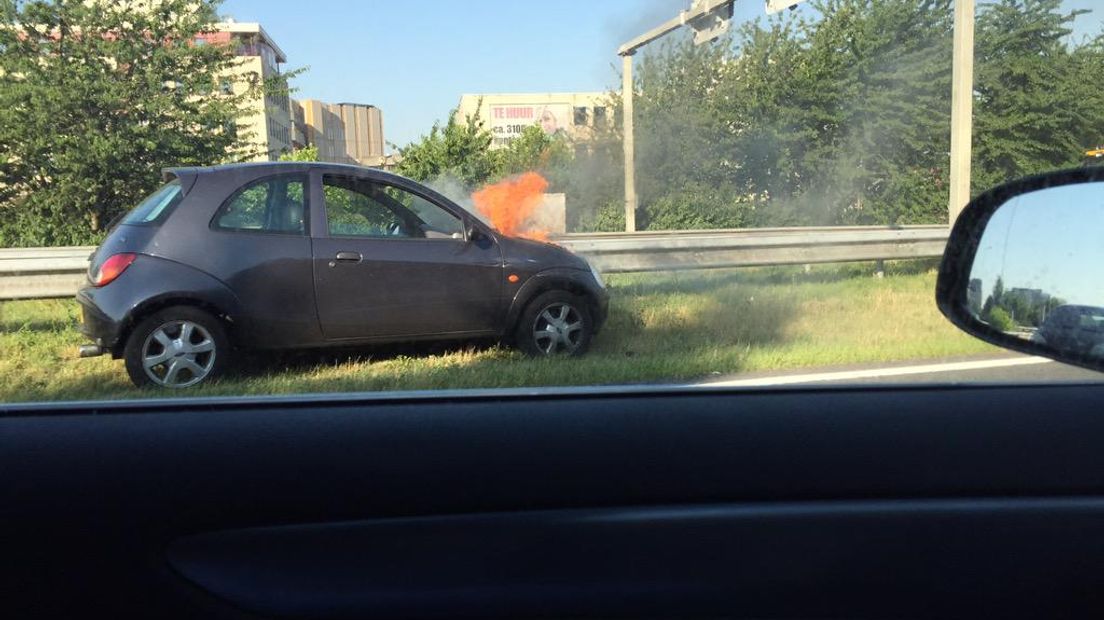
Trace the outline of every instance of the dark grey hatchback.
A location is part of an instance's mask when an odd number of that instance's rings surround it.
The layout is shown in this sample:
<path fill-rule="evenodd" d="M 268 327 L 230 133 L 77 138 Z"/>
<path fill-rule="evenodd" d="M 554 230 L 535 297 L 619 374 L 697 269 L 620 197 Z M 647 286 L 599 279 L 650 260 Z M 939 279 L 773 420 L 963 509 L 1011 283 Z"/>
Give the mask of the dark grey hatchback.
<path fill-rule="evenodd" d="M 582 354 L 606 318 L 609 297 L 598 273 L 585 260 L 558 246 L 502 235 L 442 195 L 401 176 L 354 166 L 323 163 L 263 163 L 165 170 L 166 183 L 123 218 L 93 255 L 88 284 L 77 293 L 83 312 L 82 331 L 96 343 L 81 347 L 82 357 L 108 353 L 122 359 L 134 384 L 179 387 L 195 386 L 227 369 L 237 349 L 286 349 L 406 341 L 498 337 L 533 355 Z"/>

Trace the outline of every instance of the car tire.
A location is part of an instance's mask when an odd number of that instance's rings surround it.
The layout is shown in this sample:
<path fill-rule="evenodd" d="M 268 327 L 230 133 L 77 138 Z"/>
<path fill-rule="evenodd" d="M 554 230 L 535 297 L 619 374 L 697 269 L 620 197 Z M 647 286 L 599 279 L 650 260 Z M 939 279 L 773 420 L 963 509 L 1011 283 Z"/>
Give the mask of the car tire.
<path fill-rule="evenodd" d="M 185 388 L 207 382 L 221 375 L 228 366 L 231 354 L 230 345 L 223 323 L 210 314 L 195 307 L 177 306 L 160 310 L 140 321 L 128 337 L 124 352 L 125 367 L 132 382 L 139 387 Z"/>
<path fill-rule="evenodd" d="M 558 355 L 577 356 L 582 354 L 588 349 L 593 333 L 593 324 L 588 305 L 583 298 L 562 290 L 555 290 L 540 294 L 527 305 L 520 318 L 514 332 L 514 341 L 520 350 L 528 355 L 536 357 L 550 357 Z"/>

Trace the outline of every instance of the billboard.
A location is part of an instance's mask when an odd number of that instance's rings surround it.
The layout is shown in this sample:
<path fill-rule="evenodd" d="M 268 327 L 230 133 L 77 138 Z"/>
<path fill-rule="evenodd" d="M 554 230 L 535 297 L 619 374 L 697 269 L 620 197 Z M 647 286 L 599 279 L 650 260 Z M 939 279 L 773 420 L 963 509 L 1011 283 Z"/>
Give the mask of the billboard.
<path fill-rule="evenodd" d="M 513 104 L 491 105 L 489 111 L 489 125 L 494 139 L 493 146 L 503 146 L 508 144 L 519 136 L 529 126 L 540 126 L 547 136 L 570 135 L 570 130 L 573 125 L 573 109 L 571 103 L 552 103 L 548 104 Z"/>

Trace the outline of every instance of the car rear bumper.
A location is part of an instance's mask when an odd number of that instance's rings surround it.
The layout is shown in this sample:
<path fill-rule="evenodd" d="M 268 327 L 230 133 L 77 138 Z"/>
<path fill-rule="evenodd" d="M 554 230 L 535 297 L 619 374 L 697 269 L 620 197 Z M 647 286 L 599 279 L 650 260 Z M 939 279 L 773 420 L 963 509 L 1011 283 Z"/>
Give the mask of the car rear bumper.
<path fill-rule="evenodd" d="M 87 286 L 78 291 L 76 298 L 81 308 L 81 319 L 79 327 L 79 331 L 90 340 L 102 349 L 105 353 L 114 351 L 119 339 L 123 317 L 113 317 L 97 303 L 97 297 L 103 294 L 104 289 Z"/>

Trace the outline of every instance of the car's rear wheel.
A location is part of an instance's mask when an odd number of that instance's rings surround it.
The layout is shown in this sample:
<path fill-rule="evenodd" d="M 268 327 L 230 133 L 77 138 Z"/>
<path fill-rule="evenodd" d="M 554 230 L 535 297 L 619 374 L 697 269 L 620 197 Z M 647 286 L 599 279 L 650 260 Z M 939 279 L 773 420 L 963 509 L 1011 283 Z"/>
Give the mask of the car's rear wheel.
<path fill-rule="evenodd" d="M 159 311 L 141 321 L 128 338 L 124 354 L 126 369 L 132 381 L 138 386 L 152 386 L 168 388 L 186 388 L 208 381 L 220 375 L 227 366 L 230 354 L 229 342 L 221 322 L 206 312 L 193 307 L 179 306 Z"/>
<path fill-rule="evenodd" d="M 584 353 L 589 346 L 593 333 L 593 323 L 585 300 L 566 291 L 559 290 L 542 293 L 527 306 L 519 321 L 515 334 L 515 341 L 522 351 L 532 356 L 545 357 L 559 355 L 575 356 Z"/>

